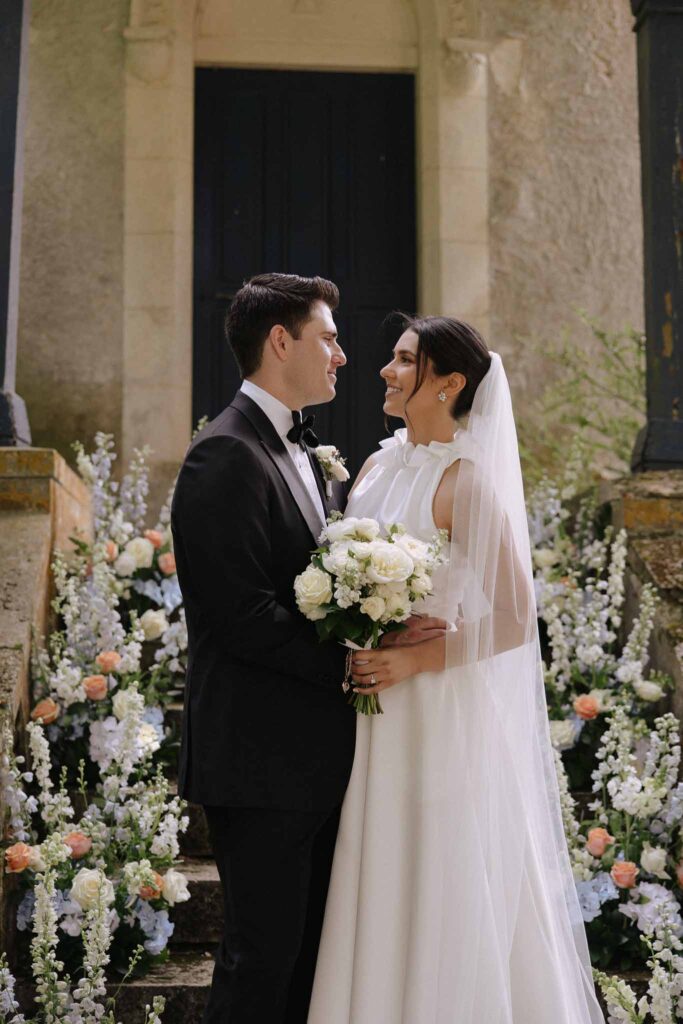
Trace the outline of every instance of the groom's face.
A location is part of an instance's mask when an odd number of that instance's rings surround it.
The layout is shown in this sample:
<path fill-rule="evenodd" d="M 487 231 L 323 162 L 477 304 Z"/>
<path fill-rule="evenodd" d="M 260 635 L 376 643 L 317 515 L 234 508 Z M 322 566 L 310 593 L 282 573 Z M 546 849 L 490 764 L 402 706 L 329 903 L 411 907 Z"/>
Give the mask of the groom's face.
<path fill-rule="evenodd" d="M 320 300 L 311 306 L 310 318 L 301 330 L 299 338 L 294 341 L 289 369 L 291 383 L 300 397 L 300 407 L 329 402 L 336 396 L 337 370 L 346 363 L 346 357 L 338 342 L 337 329 L 329 306 Z"/>

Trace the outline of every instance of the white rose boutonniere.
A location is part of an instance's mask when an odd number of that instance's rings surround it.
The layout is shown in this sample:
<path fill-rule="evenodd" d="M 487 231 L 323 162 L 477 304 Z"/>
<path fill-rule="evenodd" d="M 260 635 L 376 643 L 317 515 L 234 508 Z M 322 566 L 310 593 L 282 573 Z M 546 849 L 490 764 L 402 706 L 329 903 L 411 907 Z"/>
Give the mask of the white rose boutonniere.
<path fill-rule="evenodd" d="M 332 445 L 318 445 L 314 450 L 322 470 L 326 485 L 326 494 L 329 500 L 332 495 L 332 480 L 343 481 L 348 480 L 350 475 L 345 466 L 346 459 L 342 457 L 338 449 Z"/>

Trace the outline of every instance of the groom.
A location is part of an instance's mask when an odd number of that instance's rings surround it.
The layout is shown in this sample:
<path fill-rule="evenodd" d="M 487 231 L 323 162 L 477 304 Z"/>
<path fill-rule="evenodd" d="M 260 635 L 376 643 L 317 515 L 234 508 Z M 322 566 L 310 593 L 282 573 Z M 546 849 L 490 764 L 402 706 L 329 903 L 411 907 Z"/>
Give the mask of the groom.
<path fill-rule="evenodd" d="M 195 437 L 186 454 L 175 489 L 171 521 L 178 574 L 187 618 L 189 648 L 178 786 L 181 797 L 204 806 L 224 895 L 225 933 L 217 954 L 204 1024 L 306 1024 L 341 802 L 350 776 L 355 742 L 355 714 L 341 690 L 346 654 L 340 645 L 318 642 L 314 626 L 296 610 L 293 579 L 306 568 L 327 514 L 345 506 L 344 486 L 335 482 L 328 500 L 319 464 L 311 448 L 319 443 L 300 409 L 334 399 L 337 372 L 346 363 L 332 314 L 339 301 L 337 286 L 325 279 L 263 273 L 247 282 L 233 301 L 225 327 L 244 382 L 232 402 Z M 442 621 L 411 619 L 399 643 L 429 639 Z"/>

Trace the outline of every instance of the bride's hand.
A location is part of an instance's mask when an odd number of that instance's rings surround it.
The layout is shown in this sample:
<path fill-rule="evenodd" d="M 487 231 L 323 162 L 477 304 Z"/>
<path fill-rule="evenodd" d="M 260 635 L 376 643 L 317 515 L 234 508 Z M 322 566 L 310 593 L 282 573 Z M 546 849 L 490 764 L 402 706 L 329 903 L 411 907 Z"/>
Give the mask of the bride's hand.
<path fill-rule="evenodd" d="M 394 630 L 383 635 L 380 640 L 380 647 L 384 649 L 405 646 L 424 642 L 444 636 L 448 628 L 448 624 L 445 619 L 415 614 L 409 617 L 403 624 L 405 628 L 401 630 Z"/>
<path fill-rule="evenodd" d="M 378 693 L 417 673 L 417 661 L 414 649 L 415 645 L 385 649 L 366 650 L 355 652 L 352 659 L 352 677 L 355 684 L 354 692 L 366 695 Z"/>

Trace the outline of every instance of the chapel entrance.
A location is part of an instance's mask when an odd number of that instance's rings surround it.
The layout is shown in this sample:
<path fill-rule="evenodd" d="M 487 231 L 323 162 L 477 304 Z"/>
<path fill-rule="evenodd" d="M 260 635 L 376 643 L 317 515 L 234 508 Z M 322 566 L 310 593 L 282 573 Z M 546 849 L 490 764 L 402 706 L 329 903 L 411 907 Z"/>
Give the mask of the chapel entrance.
<path fill-rule="evenodd" d="M 337 443 L 353 473 L 385 434 L 382 410 L 383 386 L 378 375 L 396 337 L 396 328 L 381 323 L 392 309 L 416 311 L 416 281 L 414 77 L 410 74 L 384 74 L 278 71 L 200 68 L 196 71 L 193 422 L 206 413 L 212 419 L 231 399 L 239 384 L 238 371 L 223 335 L 223 320 L 232 297 L 245 278 L 262 271 L 281 271 L 332 278 L 341 290 L 341 305 L 335 316 L 348 363 L 341 372 L 335 402 L 316 408 L 316 432 L 323 443 Z"/>

